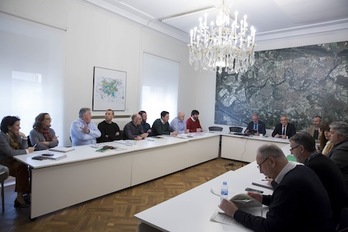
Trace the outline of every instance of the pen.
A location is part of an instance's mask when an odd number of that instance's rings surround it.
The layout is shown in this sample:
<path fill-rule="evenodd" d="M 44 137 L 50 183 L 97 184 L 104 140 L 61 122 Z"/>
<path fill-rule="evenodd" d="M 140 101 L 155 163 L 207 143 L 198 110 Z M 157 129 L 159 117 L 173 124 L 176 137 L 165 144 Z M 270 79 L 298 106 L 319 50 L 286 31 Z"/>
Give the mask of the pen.
<path fill-rule="evenodd" d="M 36 144 L 34 144 L 33 147 L 34 148 L 38 145 Z"/>
<path fill-rule="evenodd" d="M 245 191 L 252 192 L 257 192 L 261 194 L 264 192 L 261 190 L 250 188 L 249 187 L 245 189 Z"/>

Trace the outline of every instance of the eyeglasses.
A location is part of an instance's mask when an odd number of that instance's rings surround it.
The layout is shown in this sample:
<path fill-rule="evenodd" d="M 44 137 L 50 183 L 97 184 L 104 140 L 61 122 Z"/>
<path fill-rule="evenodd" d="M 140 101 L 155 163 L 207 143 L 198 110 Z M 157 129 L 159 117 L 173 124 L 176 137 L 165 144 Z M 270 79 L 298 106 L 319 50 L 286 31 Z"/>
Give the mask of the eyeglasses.
<path fill-rule="evenodd" d="M 290 151 L 291 152 L 298 147 L 301 146 L 300 144 L 296 146 L 289 149 Z"/>
<path fill-rule="evenodd" d="M 257 166 L 258 169 L 261 169 L 261 165 L 267 161 L 270 157 L 269 157 L 264 160 L 259 164 Z"/>

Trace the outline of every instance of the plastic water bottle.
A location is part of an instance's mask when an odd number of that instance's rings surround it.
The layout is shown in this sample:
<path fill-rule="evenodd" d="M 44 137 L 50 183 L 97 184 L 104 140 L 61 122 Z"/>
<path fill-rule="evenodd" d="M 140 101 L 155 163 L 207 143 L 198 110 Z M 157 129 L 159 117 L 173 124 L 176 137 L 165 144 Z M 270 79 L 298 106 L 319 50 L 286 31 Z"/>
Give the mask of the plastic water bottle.
<path fill-rule="evenodd" d="M 224 181 L 221 188 L 221 194 L 220 196 L 222 202 L 222 199 L 227 199 L 228 197 L 228 186 L 226 181 Z"/>

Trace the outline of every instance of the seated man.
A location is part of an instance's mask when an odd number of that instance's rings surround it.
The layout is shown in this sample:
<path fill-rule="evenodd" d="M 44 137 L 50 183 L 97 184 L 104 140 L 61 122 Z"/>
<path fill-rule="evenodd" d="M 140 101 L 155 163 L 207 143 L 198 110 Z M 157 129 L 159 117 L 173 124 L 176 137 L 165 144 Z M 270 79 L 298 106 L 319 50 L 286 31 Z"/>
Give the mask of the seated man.
<path fill-rule="evenodd" d="M 307 127 L 306 132 L 310 134 L 315 140 L 318 140 L 319 138 L 319 134 L 320 126 L 322 125 L 321 118 L 321 117 L 317 115 L 318 116 L 314 116 L 312 121 L 312 125 L 308 128 Z"/>
<path fill-rule="evenodd" d="M 296 129 L 294 125 L 294 124 L 288 122 L 288 120 L 287 116 L 283 115 L 280 118 L 280 123 L 276 125 L 276 126 L 273 132 L 272 133 L 272 137 L 279 138 L 284 138 L 282 139 L 291 138 L 295 133 L 296 135 Z"/>
<path fill-rule="evenodd" d="M 194 132 L 202 132 L 203 130 L 200 123 L 199 118 L 199 111 L 197 110 L 192 110 L 191 115 L 191 117 L 187 119 L 186 124 L 186 129 L 187 133 Z"/>
<path fill-rule="evenodd" d="M 78 146 L 82 145 L 95 144 L 96 142 L 96 138 L 100 137 L 101 133 L 97 127 L 94 122 L 91 121 L 92 116 L 91 113 L 91 109 L 89 108 L 81 108 L 79 112 L 79 119 L 75 120 L 72 124 L 70 130 L 70 139 L 71 137 L 72 146 Z"/>
<path fill-rule="evenodd" d="M 235 219 L 235 221 L 240 223 L 253 231 L 288 232 L 298 231 L 305 232 L 331 232 L 335 231 L 334 223 L 328 195 L 319 178 L 313 170 L 305 166 L 289 162 L 283 152 L 278 146 L 271 144 L 267 144 L 258 148 L 256 158 L 259 170 L 266 176 L 273 179 L 272 184 L 274 190 L 272 195 L 264 195 L 254 192 L 248 192 L 248 195 L 265 205 L 270 207 L 265 217 L 256 216 L 239 209 L 234 203 L 226 199 L 222 200 L 219 206 L 225 213 Z"/>
<path fill-rule="evenodd" d="M 343 174 L 344 178 L 347 187 L 348 189 L 348 123 L 342 122 L 335 122 L 330 124 L 330 140 L 329 140 L 333 145 L 332 149 L 331 150 L 327 155 L 339 168 Z"/>
<path fill-rule="evenodd" d="M 333 212 L 335 223 L 338 224 L 342 208 L 348 207 L 348 189 L 345 184 L 344 180 L 343 175 L 337 165 L 327 157 L 316 151 L 315 142 L 314 138 L 308 133 L 304 132 L 300 132 L 291 137 L 290 142 L 291 152 L 295 157 L 297 162 L 302 163 L 313 170 L 317 175 L 321 181 L 329 196 L 331 204 L 331 208 Z"/>
<path fill-rule="evenodd" d="M 143 128 L 141 125 L 142 118 L 141 117 L 138 113 L 132 114 L 131 121 L 124 126 L 123 134 L 123 138 L 126 140 L 141 140 L 147 137 L 148 137 L 148 133 L 144 133 Z"/>
<path fill-rule="evenodd" d="M 178 131 L 178 134 L 182 134 L 186 133 L 186 124 L 184 120 L 185 116 L 185 113 L 183 112 L 179 112 L 177 117 L 176 117 L 171 121 L 170 126 L 171 126 L 173 130 Z"/>
<path fill-rule="evenodd" d="M 265 123 L 259 120 L 259 115 L 255 113 L 251 116 L 252 121 L 248 123 L 246 130 L 243 132 L 246 134 L 250 134 L 257 135 L 257 136 L 261 134 L 265 135 L 266 133 L 266 129 Z"/>
<path fill-rule="evenodd" d="M 171 135 L 175 136 L 179 133 L 176 131 L 174 131 L 174 129 L 170 127 L 169 122 L 168 124 L 169 118 L 169 112 L 165 111 L 162 111 L 161 114 L 161 118 L 156 119 L 153 124 L 152 127 L 152 134 L 153 136 L 162 135 Z"/>
<path fill-rule="evenodd" d="M 141 115 L 142 119 L 141 126 L 142 124 L 143 130 L 144 132 L 149 134 L 150 136 L 151 132 L 151 128 L 150 124 L 146 122 L 147 120 L 147 113 L 145 111 L 141 110 L 140 112 L 139 110 L 139 115 Z"/>
<path fill-rule="evenodd" d="M 109 142 L 122 139 L 120 133 L 120 129 L 117 123 L 113 122 L 112 120 L 114 116 L 114 111 L 111 109 L 107 109 L 105 113 L 105 120 L 99 123 L 98 125 L 98 129 L 99 129 L 101 133 L 101 137 L 97 138 L 97 142 L 100 143 L 105 142 Z"/>

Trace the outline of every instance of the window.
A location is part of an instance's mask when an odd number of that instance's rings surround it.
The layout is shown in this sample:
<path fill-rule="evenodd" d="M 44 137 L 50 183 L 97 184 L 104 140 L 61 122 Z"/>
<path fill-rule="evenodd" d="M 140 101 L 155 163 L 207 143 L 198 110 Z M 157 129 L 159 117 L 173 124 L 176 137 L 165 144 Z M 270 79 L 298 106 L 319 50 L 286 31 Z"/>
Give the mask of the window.
<path fill-rule="evenodd" d="M 0 14 L 0 94 L 0 121 L 4 116 L 11 115 L 20 117 L 21 121 L 21 131 L 28 136 L 36 116 L 42 112 L 46 112 L 50 114 L 53 119 L 52 123 L 52 127 L 60 138 L 64 138 L 63 131 L 63 92 L 62 88 L 64 65 L 64 31 L 14 17 L 4 14 Z"/>
<path fill-rule="evenodd" d="M 160 117 L 160 113 L 164 110 L 170 112 L 170 118 L 169 122 L 176 117 L 177 112 L 178 92 L 179 67 L 179 63 L 171 60 L 150 54 L 144 53 L 143 62 L 142 88 L 142 92 L 141 96 L 140 103 L 141 110 L 146 110 L 148 118 L 148 122 L 151 126 L 154 120 Z"/>

